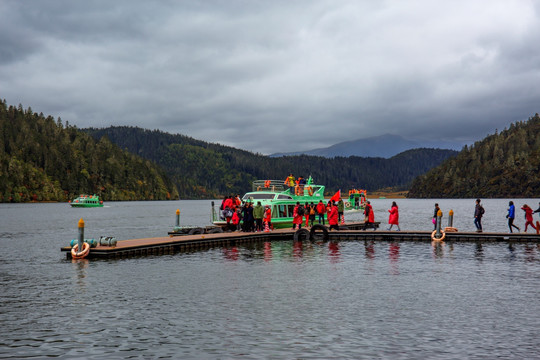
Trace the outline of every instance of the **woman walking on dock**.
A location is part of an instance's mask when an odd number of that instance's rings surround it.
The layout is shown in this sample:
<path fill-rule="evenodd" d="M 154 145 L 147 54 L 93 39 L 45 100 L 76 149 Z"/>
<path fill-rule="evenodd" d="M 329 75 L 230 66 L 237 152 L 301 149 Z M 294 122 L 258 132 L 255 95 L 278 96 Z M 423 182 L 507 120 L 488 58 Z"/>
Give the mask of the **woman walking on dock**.
<path fill-rule="evenodd" d="M 390 214 L 389 217 L 389 225 L 390 225 L 387 230 L 391 230 L 394 225 L 398 226 L 397 227 L 397 231 L 400 231 L 399 222 L 399 214 L 398 207 L 395 201 L 394 202 L 393 200 L 392 205 L 390 210 L 388 210 Z"/>
<path fill-rule="evenodd" d="M 516 228 L 518 232 L 520 232 L 520 228 L 513 224 L 513 222 L 515 218 L 515 207 L 513 201 L 510 201 L 509 204 L 508 213 L 506 217 L 508 218 L 508 226 L 511 234 L 513 232 L 512 228 Z"/>
<path fill-rule="evenodd" d="M 536 230 L 538 230 L 537 229 L 533 222 L 533 211 L 526 203 L 521 209 L 525 211 L 525 220 L 526 218 L 525 228 L 524 232 L 527 232 L 528 225 L 531 225 L 532 228 Z"/>

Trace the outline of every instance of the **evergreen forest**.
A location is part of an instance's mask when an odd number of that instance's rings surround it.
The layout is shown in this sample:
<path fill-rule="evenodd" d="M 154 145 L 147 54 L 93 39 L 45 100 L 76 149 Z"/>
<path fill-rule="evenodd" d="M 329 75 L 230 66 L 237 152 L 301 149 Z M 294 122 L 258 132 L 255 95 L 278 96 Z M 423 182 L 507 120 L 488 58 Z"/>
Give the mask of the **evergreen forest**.
<path fill-rule="evenodd" d="M 241 194 L 251 190 L 252 181 L 258 179 L 284 180 L 291 172 L 295 176 L 313 177 L 315 183 L 325 185 L 329 195 L 340 189 L 347 191 L 352 188 L 366 189 L 370 191 L 389 187 L 399 190 L 406 190 L 415 177 L 442 163 L 446 159 L 456 155 L 457 151 L 434 149 L 415 149 L 403 152 L 389 159 L 380 158 L 342 157 L 328 158 L 304 155 L 274 158 L 218 144 L 209 143 L 181 135 L 174 135 L 157 130 L 147 130 L 135 127 L 111 127 L 102 129 L 84 129 L 98 141 L 107 138 L 123 149 L 155 162 L 163 168 L 177 187 L 181 198 L 199 199 L 204 198 L 217 198 L 229 194 Z"/>
<path fill-rule="evenodd" d="M 526 121 L 512 123 L 509 128 L 491 135 L 469 147 L 465 147 L 457 156 L 447 160 L 437 167 L 416 179 L 412 184 L 409 190 L 408 197 L 417 198 L 514 198 L 540 197 L 540 118 L 538 113 Z"/>
<path fill-rule="evenodd" d="M 68 201 L 83 193 L 100 195 L 103 200 L 161 200 L 178 198 L 178 191 L 162 169 L 150 161 L 122 150 L 106 138 L 95 141 L 92 137 L 67 123 L 63 124 L 61 120 L 33 112 L 31 108 L 24 110 L 22 105 L 8 107 L 4 99 L 0 104 L 0 202 L 59 201 Z"/>

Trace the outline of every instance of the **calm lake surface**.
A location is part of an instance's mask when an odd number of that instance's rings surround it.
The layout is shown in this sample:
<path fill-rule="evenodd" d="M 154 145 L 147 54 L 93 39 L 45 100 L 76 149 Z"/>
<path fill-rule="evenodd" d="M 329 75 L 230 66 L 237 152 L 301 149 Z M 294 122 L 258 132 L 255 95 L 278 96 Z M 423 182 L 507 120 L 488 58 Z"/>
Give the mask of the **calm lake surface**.
<path fill-rule="evenodd" d="M 93 359 L 155 358 L 210 359 L 337 359 L 350 358 L 417 359 L 483 359 L 504 358 L 529 359 L 540 358 L 540 246 L 536 243 L 449 243 L 435 248 L 428 242 L 379 242 L 349 241 L 320 243 L 283 241 L 186 253 L 115 260 L 67 260 L 59 249 L 77 236 L 77 222 L 82 217 L 86 223 L 85 237 L 115 236 L 119 239 L 165 236 L 175 223 L 175 209 L 181 209 L 181 225 L 210 225 L 210 201 L 174 201 L 170 202 L 110 202 L 102 209 L 71 209 L 68 204 L 0 204 L 0 358 L 88 358 Z M 444 212 L 444 227 L 450 208 L 455 212 L 454 226 L 463 231 L 473 231 L 474 199 L 446 200 L 398 200 L 402 230 L 430 230 L 434 203 L 438 202 Z M 483 201 L 486 212 L 483 222 L 485 231 L 508 232 L 505 219 L 508 200 L 487 199 Z M 373 199 L 376 221 L 387 222 L 391 199 Z M 523 229 L 524 217 L 520 208 L 525 202 L 536 210 L 539 199 L 517 199 L 516 224 Z M 357 213 L 346 219 L 361 219 Z"/>

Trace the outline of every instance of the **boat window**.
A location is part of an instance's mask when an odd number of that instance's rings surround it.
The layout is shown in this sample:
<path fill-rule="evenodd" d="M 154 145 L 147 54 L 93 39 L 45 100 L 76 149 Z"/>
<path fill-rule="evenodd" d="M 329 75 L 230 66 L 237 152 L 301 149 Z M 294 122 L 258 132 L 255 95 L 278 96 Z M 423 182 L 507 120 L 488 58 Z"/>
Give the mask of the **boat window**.
<path fill-rule="evenodd" d="M 291 196 L 280 194 L 277 199 L 280 200 L 291 200 L 292 198 Z"/>
<path fill-rule="evenodd" d="M 287 205 L 288 209 L 288 217 L 293 217 L 294 209 L 295 205 L 291 204 L 292 205 Z"/>
<path fill-rule="evenodd" d="M 274 212 L 273 217 L 278 218 L 286 217 L 286 205 L 278 205 L 274 207 Z"/>
<path fill-rule="evenodd" d="M 249 200 L 247 199 L 257 200 L 261 199 L 262 200 L 269 200 L 274 199 L 275 194 L 261 193 L 248 193 L 250 194 L 245 194 L 242 199 L 244 201 Z"/>

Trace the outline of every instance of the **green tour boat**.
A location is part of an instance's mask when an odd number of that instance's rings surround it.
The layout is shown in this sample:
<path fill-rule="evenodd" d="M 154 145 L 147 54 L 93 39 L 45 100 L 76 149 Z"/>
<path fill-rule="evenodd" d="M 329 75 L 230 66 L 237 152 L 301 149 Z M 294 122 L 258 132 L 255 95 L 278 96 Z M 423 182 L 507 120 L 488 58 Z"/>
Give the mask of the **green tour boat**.
<path fill-rule="evenodd" d="M 311 176 L 304 186 L 298 185 L 291 187 L 284 184 L 283 180 L 257 180 L 253 182 L 252 191 L 247 193 L 241 198 L 242 202 L 250 202 L 255 206 L 259 201 L 264 208 L 267 204 L 271 209 L 271 221 L 273 228 L 285 228 L 292 227 L 293 215 L 294 208 L 298 202 L 302 205 L 313 202 L 315 206 L 322 200 L 326 205 L 324 197 L 325 186 L 313 184 Z M 212 221 L 215 226 L 226 227 L 227 223 L 222 209 L 212 207 Z"/>
<path fill-rule="evenodd" d="M 81 195 L 72 201 L 69 202 L 72 207 L 103 207 L 103 201 L 99 199 L 99 196 L 94 194 L 95 195 Z"/>
<path fill-rule="evenodd" d="M 349 196 L 348 201 L 345 202 L 345 211 L 350 212 L 363 211 L 365 207 L 365 204 L 367 200 L 367 191 L 365 190 L 351 189 L 353 190 L 349 190 Z"/>

